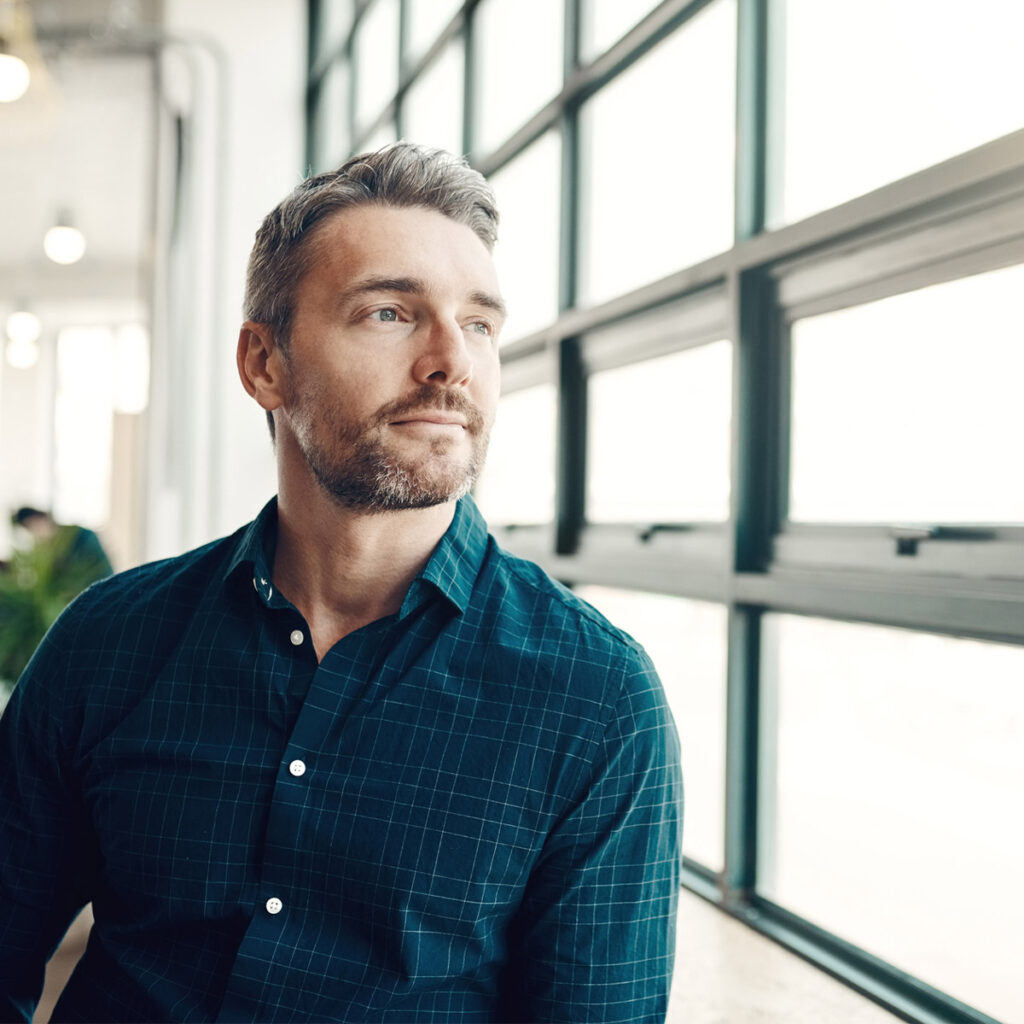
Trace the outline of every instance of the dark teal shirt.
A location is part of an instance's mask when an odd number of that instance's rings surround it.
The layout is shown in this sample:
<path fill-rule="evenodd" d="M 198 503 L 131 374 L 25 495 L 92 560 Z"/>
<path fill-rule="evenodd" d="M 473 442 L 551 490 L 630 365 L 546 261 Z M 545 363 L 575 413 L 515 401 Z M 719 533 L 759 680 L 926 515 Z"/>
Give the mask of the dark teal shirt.
<path fill-rule="evenodd" d="M 468 498 L 396 613 L 345 636 L 318 663 L 305 620 L 271 584 L 277 503 L 233 536 L 172 560 L 146 565 L 94 585 L 65 611 L 35 654 L 0 722 L 0 1015 L 26 1020 L 39 994 L 43 965 L 78 908 L 91 900 L 96 921 L 87 949 L 56 1009 L 55 1021 L 570 1021 L 602 1022 L 663 1020 L 672 969 L 682 807 L 678 744 L 661 686 L 646 654 L 633 640 L 536 567 L 499 549 Z"/>

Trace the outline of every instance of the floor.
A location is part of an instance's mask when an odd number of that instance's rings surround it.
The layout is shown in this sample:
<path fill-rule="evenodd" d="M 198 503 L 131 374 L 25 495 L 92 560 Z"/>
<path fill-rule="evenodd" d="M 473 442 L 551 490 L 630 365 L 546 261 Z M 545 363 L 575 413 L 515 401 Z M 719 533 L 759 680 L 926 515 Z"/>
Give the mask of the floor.
<path fill-rule="evenodd" d="M 680 901 L 676 965 L 668 1018 L 669 1024 L 823 1024 L 896 1024 L 899 1018 L 684 889 Z"/>
<path fill-rule="evenodd" d="M 897 1018 L 686 890 L 681 893 L 676 968 L 668 1019 L 669 1024 L 822 1024 L 896 1024 Z M 34 1019 L 35 1024 L 47 1024 L 56 998 L 82 950 L 92 921 L 88 908 L 74 925 L 48 968 L 46 989 Z"/>

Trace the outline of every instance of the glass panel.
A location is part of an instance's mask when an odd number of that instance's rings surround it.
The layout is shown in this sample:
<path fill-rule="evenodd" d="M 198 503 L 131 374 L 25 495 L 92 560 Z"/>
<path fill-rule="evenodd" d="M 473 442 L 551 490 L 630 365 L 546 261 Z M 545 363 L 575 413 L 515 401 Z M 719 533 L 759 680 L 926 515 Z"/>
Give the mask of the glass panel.
<path fill-rule="evenodd" d="M 504 344 L 546 325 L 557 317 L 558 305 L 559 190 L 561 153 L 561 139 L 555 132 L 548 132 L 513 161 L 491 178 L 501 217 L 495 255 L 496 266 L 509 314 L 501 339 Z"/>
<path fill-rule="evenodd" d="M 107 327 L 64 328 L 57 337 L 57 386 L 54 410 L 54 473 L 53 514 L 58 521 L 98 528 L 106 524 L 110 510 L 110 482 L 112 455 L 113 415 L 117 374 L 114 333 Z"/>
<path fill-rule="evenodd" d="M 329 53 L 334 54 L 341 48 L 346 41 L 352 23 L 353 7 L 352 0 L 321 0 L 318 26 L 317 53 L 318 57 L 322 57 Z"/>
<path fill-rule="evenodd" d="M 728 341 L 721 341 L 591 375 L 588 390 L 587 481 L 586 507 L 588 522 L 642 522 L 725 521 L 729 514 L 731 347 Z"/>
<path fill-rule="evenodd" d="M 793 323 L 790 519 L 827 522 L 1024 522 L 1024 475 L 1016 470 L 1024 427 L 1024 407 L 1018 398 L 1024 374 L 1024 339 L 1019 312 L 1020 297 L 1024 292 L 1024 267 L 1017 266 L 931 287 Z"/>
<path fill-rule="evenodd" d="M 1024 960 L 1024 891 L 1016 882 L 1024 846 L 1024 648 L 785 615 L 769 615 L 765 640 L 766 672 L 776 682 L 762 695 L 765 725 L 759 890 L 776 902 L 1000 1020 L 1024 1020 L 1024 989 L 1019 982 L 1019 966 Z"/>
<path fill-rule="evenodd" d="M 350 82 L 349 65 L 344 61 L 336 61 L 328 69 L 322 82 L 316 114 L 316 146 L 318 170 L 325 170 L 339 165 L 349 154 L 351 145 L 349 99 Z"/>
<path fill-rule="evenodd" d="M 377 150 L 396 141 L 397 137 L 394 121 L 388 121 L 377 129 L 364 143 L 360 148 L 365 152 L 372 152 Z"/>
<path fill-rule="evenodd" d="M 477 9 L 474 21 L 474 32 L 477 48 L 475 83 L 478 101 L 474 129 L 474 152 L 484 153 L 492 150 L 561 90 L 562 78 L 563 3 L 549 0 L 484 0 Z"/>
<path fill-rule="evenodd" d="M 556 396 L 554 385 L 546 384 L 527 388 L 511 393 L 501 399 L 491 438 L 485 469 L 475 490 L 476 499 L 488 523 L 525 525 L 553 522 L 555 506 Z"/>
<path fill-rule="evenodd" d="M 410 59 L 414 60 L 425 53 L 444 29 L 460 7 L 462 0 L 407 0 L 408 23 L 407 42 L 407 54 Z"/>
<path fill-rule="evenodd" d="M 656 6 L 658 0 L 588 0 L 583 0 L 581 12 L 581 59 L 587 61 L 603 53 Z"/>
<path fill-rule="evenodd" d="M 1020 58 L 1020 41 L 1024 36 L 1024 4 L 995 0 L 975 0 L 969 14 L 953 5 L 926 0 L 860 0 L 856 3 L 823 3 L 819 0 L 773 0 L 772 15 L 779 27 L 786 58 L 781 63 L 780 123 L 776 132 L 782 139 L 782 176 L 771 219 L 773 225 L 798 220 L 1024 126 L 1024 63 Z"/>
<path fill-rule="evenodd" d="M 356 119 L 360 129 L 366 128 L 382 111 L 397 90 L 399 75 L 399 13 L 398 0 L 375 0 L 357 28 L 355 43 L 355 50 L 357 74 Z"/>
<path fill-rule="evenodd" d="M 579 288 L 581 302 L 594 303 L 625 292 L 731 247 L 733 239 L 735 112 L 735 0 L 717 0 L 584 105 L 581 114 L 583 170 L 580 231 L 581 276 Z"/>
<path fill-rule="evenodd" d="M 406 95 L 403 107 L 403 135 L 407 140 L 444 149 L 459 154 L 463 153 L 462 138 L 463 76 L 464 72 L 463 43 L 459 39 L 447 47 L 436 62 L 415 82 Z"/>
<path fill-rule="evenodd" d="M 588 585 L 574 588 L 574 592 L 590 603 L 645 647 L 661 677 L 680 737 L 686 798 L 683 837 L 684 854 L 712 870 L 720 870 L 724 862 L 724 801 L 726 718 L 726 666 L 727 612 L 723 606 L 676 597 Z"/>

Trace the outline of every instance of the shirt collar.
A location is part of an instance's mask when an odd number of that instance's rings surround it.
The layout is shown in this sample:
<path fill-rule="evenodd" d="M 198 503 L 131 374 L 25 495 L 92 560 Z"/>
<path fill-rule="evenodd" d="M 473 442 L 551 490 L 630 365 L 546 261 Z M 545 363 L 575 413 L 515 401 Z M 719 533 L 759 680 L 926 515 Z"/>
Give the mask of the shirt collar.
<path fill-rule="evenodd" d="M 264 601 L 270 601 L 275 594 L 271 579 L 271 571 L 276 544 L 277 530 L 277 496 L 269 500 L 254 521 L 240 531 L 232 556 L 225 570 L 224 577 L 225 581 L 237 575 L 244 575 L 252 580 L 252 585 Z"/>
<path fill-rule="evenodd" d="M 430 587 L 441 594 L 461 613 L 469 604 L 476 578 L 483 563 L 488 541 L 487 526 L 473 499 L 467 496 L 457 503 L 452 521 L 424 568 L 410 586 L 399 613 L 399 619 L 411 612 L 425 600 Z M 275 496 L 264 507 L 255 520 L 241 531 L 224 575 L 225 580 L 245 572 L 257 592 L 265 602 L 271 602 L 277 596 L 271 581 L 271 571 L 276 545 L 277 523 L 277 500 Z"/>
<path fill-rule="evenodd" d="M 488 537 L 486 524 L 472 498 L 467 496 L 458 502 L 452 521 L 421 573 L 410 587 L 399 614 L 401 618 L 420 603 L 423 584 L 430 584 L 460 612 L 464 612 L 470 601 L 474 584 L 484 559 Z"/>

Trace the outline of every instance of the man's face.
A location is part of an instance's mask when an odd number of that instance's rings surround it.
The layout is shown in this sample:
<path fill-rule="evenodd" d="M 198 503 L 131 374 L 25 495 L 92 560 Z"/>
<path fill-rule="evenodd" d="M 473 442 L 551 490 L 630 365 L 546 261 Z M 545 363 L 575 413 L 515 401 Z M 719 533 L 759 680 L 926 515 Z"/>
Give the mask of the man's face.
<path fill-rule="evenodd" d="M 485 246 L 469 228 L 432 210 L 365 205 L 332 215 L 312 236 L 310 268 L 299 287 L 286 360 L 286 396 L 277 424 L 290 433 L 318 483 L 342 506 L 369 512 L 428 507 L 459 498 L 468 491 L 483 463 L 499 392 L 498 332 L 504 319 L 493 263 Z"/>

